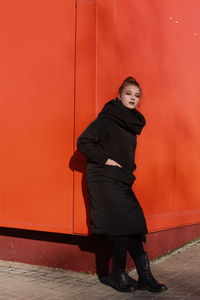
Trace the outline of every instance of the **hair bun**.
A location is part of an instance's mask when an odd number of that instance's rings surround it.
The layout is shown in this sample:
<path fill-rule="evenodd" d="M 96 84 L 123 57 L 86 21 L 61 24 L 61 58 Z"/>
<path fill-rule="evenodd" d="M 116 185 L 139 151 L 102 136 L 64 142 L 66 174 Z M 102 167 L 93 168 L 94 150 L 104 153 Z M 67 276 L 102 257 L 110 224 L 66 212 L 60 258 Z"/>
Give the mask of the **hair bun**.
<path fill-rule="evenodd" d="M 137 82 L 136 79 L 130 76 L 126 78 L 125 77 L 124 82 L 128 81 L 132 81 Z"/>

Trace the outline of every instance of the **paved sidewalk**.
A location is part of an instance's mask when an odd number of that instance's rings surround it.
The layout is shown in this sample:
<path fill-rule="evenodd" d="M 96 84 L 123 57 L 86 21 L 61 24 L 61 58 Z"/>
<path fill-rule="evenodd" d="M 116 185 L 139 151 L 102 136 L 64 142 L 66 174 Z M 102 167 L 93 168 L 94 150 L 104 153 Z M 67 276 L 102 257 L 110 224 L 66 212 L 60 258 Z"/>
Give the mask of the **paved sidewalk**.
<path fill-rule="evenodd" d="M 133 293 L 120 293 L 114 290 L 110 287 L 99 282 L 98 278 L 94 275 L 79 273 L 57 269 L 35 266 L 19 263 L 0 261 L 0 300 L 64 300 L 68 299 L 73 300 L 105 300 L 156 299 L 156 300 L 167 299 L 173 300 L 178 299 L 192 300 L 193 299 L 200 299 L 200 239 L 199 239 L 151 263 L 151 268 L 157 279 L 167 284 L 169 290 L 161 294 L 154 294 L 147 291 L 137 291 Z M 135 271 L 133 271 L 129 274 L 136 279 L 137 277 Z"/>

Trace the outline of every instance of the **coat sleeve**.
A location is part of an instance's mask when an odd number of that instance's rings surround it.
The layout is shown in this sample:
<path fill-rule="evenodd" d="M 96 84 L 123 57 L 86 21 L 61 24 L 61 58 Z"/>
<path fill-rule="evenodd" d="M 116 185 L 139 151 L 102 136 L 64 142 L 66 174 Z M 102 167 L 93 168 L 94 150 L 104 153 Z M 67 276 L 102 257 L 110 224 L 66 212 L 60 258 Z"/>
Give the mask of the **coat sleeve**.
<path fill-rule="evenodd" d="M 78 138 L 77 143 L 77 147 L 79 151 L 86 155 L 88 159 L 96 163 L 100 166 L 104 166 L 108 158 L 109 158 L 107 153 L 105 152 L 101 146 L 101 142 L 103 139 L 103 133 L 105 129 L 103 130 L 102 122 L 96 119 L 96 120 L 92 122 Z"/>

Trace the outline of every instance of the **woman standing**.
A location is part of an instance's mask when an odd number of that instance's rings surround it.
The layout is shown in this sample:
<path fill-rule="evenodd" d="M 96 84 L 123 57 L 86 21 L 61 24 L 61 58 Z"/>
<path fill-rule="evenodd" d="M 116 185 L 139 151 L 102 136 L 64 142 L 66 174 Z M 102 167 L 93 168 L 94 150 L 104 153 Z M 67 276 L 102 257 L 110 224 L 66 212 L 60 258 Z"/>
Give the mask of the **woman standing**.
<path fill-rule="evenodd" d="M 128 77 L 123 82 L 119 89 L 117 98 L 107 102 L 98 116 L 85 130 L 78 138 L 77 146 L 80 152 L 86 155 L 88 159 L 86 173 L 90 204 L 91 225 L 92 233 L 97 235 L 101 234 L 105 235 L 112 240 L 113 246 L 113 269 L 109 276 L 109 283 L 116 289 L 123 292 L 130 292 L 134 290 L 134 281 L 126 272 L 126 255 L 128 250 L 133 259 L 139 276 L 137 289 L 146 289 L 152 292 L 161 292 L 167 289 L 165 285 L 158 282 L 153 276 L 150 271 L 148 258 L 143 246 L 143 242 L 146 242 L 145 234 L 147 233 L 147 229 L 145 220 L 142 209 L 131 187 L 135 179 L 133 173 L 136 167 L 134 158 L 137 140 L 137 135 L 139 135 L 145 125 L 145 119 L 141 113 L 136 109 L 140 101 L 141 93 L 141 89 L 137 81 L 133 77 Z"/>

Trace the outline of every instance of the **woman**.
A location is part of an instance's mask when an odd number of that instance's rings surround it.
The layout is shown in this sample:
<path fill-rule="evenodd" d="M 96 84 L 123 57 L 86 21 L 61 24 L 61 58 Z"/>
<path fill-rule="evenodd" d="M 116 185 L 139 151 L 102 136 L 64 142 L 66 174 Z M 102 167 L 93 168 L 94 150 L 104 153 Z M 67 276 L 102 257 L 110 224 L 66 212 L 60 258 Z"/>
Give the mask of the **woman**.
<path fill-rule="evenodd" d="M 136 168 L 134 159 L 137 139 L 137 135 L 140 134 L 145 124 L 145 119 L 141 113 L 136 109 L 140 101 L 141 95 L 141 89 L 137 81 L 133 77 L 128 77 L 123 82 L 119 89 L 117 98 L 106 103 L 99 115 L 85 130 L 78 139 L 77 146 L 80 151 L 87 156 L 88 160 L 86 173 L 90 204 L 91 228 L 93 234 L 101 234 L 105 235 L 111 239 L 113 243 L 113 269 L 109 276 L 109 283 L 116 289 L 123 292 L 130 292 L 134 290 L 134 281 L 126 272 L 126 255 L 128 250 L 133 259 L 139 276 L 137 289 L 146 289 L 152 292 L 161 292 L 167 289 L 165 285 L 158 282 L 151 273 L 147 255 L 143 248 L 143 244 L 146 240 L 145 236 L 147 229 L 145 220 L 142 209 L 131 187 L 135 179 L 133 172 Z"/>

